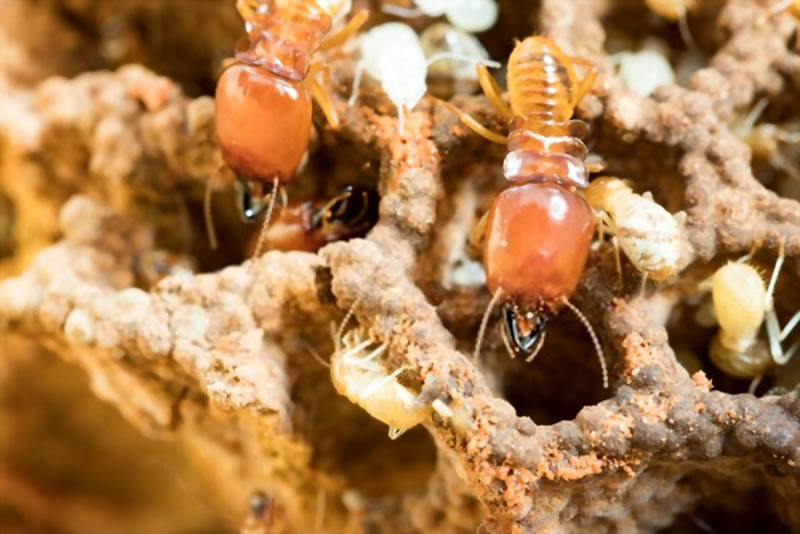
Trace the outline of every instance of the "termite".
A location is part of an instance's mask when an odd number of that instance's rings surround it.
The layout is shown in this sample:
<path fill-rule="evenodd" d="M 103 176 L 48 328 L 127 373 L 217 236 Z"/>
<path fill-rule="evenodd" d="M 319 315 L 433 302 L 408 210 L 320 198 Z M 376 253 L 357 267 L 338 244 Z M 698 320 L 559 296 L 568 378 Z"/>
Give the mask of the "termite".
<path fill-rule="evenodd" d="M 800 181 L 800 171 L 785 153 L 786 145 L 800 144 L 800 130 L 797 123 L 792 123 L 780 125 L 764 122 L 756 124 L 759 118 L 769 103 L 767 98 L 762 98 L 744 118 L 733 125 L 732 130 L 747 143 L 751 150 L 752 155 L 766 161 L 773 167 L 783 172 L 795 180 Z"/>
<path fill-rule="evenodd" d="M 790 349 L 784 352 L 781 344 L 800 322 L 800 312 L 796 313 L 782 330 L 774 309 L 773 296 L 778 277 L 784 261 L 784 242 L 780 241 L 779 252 L 768 287 L 764 282 L 758 270 L 748 263 L 750 255 L 720 267 L 710 279 L 713 307 L 720 329 L 713 339 L 710 349 L 710 358 L 715 365 L 727 374 L 737 378 L 758 379 L 773 365 L 785 365 L 800 346 L 800 342 L 795 343 Z M 758 335 L 763 323 L 768 337 L 766 342 Z"/>
<path fill-rule="evenodd" d="M 388 372 L 383 356 L 387 348 L 387 343 L 377 344 L 363 327 L 357 327 L 346 332 L 338 343 L 330 362 L 331 378 L 336 391 L 377 419 L 389 426 L 389 438 L 395 439 L 411 428 L 421 423 L 429 417 L 431 409 L 430 405 L 418 402 L 415 394 L 396 379 L 405 369 L 401 367 L 392 372 Z"/>
<path fill-rule="evenodd" d="M 373 27 L 359 38 L 360 60 L 357 64 L 353 82 L 353 90 L 349 102 L 350 106 L 355 105 L 364 71 L 380 83 L 384 92 L 396 107 L 398 114 L 398 130 L 403 133 L 405 110 L 412 110 L 423 97 L 427 90 L 426 80 L 429 66 L 439 61 L 450 60 L 466 61 L 472 64 L 483 63 L 497 68 L 501 65 L 480 57 L 465 56 L 453 51 L 443 51 L 427 58 L 420 38 L 410 26 L 396 22 L 390 22 Z"/>
<path fill-rule="evenodd" d="M 642 97 L 647 97 L 658 87 L 675 83 L 675 73 L 667 57 L 670 51 L 666 43 L 657 39 L 647 39 L 637 52 L 620 52 L 610 57 L 618 66 L 618 75 L 621 81 L 629 88 Z"/>
<path fill-rule="evenodd" d="M 246 221 L 251 222 L 266 209 L 264 228 L 268 226 L 278 187 L 293 179 L 305 153 L 311 133 L 312 99 L 317 102 L 332 127 L 338 127 L 338 113 L 317 74 L 321 75 L 323 82 L 328 78 L 328 67 L 321 61 L 311 62 L 317 50 L 328 50 L 341 45 L 354 35 L 367 19 L 367 10 L 361 11 L 339 30 L 326 38 L 336 17 L 346 14 L 350 8 L 348 0 L 237 0 L 237 8 L 246 23 L 248 46 L 236 53 L 236 61 L 224 70 L 217 84 L 215 103 L 215 130 L 224 161 L 236 174 L 241 206 L 246 207 L 242 214 Z"/>
<path fill-rule="evenodd" d="M 479 40 L 473 35 L 458 29 L 447 23 L 442 22 L 431 25 L 420 34 L 421 45 L 426 56 L 429 60 L 438 56 L 451 55 L 467 58 L 474 58 L 474 61 L 488 61 L 489 57 L 488 53 Z M 474 64 L 470 62 L 450 60 L 441 61 L 431 64 L 428 70 L 429 82 L 429 88 L 433 94 L 444 94 L 451 95 L 455 92 L 472 92 L 477 84 L 477 79 Z M 436 90 L 440 85 L 444 90 Z M 435 89 L 430 89 L 432 84 Z"/>
<path fill-rule="evenodd" d="M 495 0 L 415 0 L 416 9 L 410 9 L 391 4 L 383 4 L 382 9 L 387 14 L 408 18 L 424 15 L 431 17 L 439 17 L 444 15 L 453 26 L 470 33 L 476 33 L 486 31 L 494 25 L 498 18 L 499 10 Z"/>
<path fill-rule="evenodd" d="M 678 271 L 678 264 L 680 257 L 680 228 L 686 216 L 683 211 L 673 215 L 653 200 L 652 195 L 648 192 L 638 196 L 622 179 L 611 177 L 602 177 L 591 182 L 584 193 L 585 198 L 595 211 L 598 218 L 601 238 L 607 233 L 613 236 L 616 253 L 617 267 L 621 282 L 622 274 L 619 252 L 620 247 L 632 264 L 643 274 L 643 286 L 648 278 L 661 282 L 673 277 Z"/>
<path fill-rule="evenodd" d="M 301 251 L 314 252 L 326 244 L 340 240 L 363 236 L 378 220 L 379 197 L 376 190 L 358 185 L 345 187 L 338 195 L 327 201 L 311 200 L 289 205 L 280 211 L 266 232 L 260 232 L 253 237 L 264 239 L 269 249 L 283 251 Z M 259 247 L 256 240 L 251 250 L 267 247 Z"/>
<path fill-rule="evenodd" d="M 584 122 L 572 118 L 576 106 L 591 89 L 597 75 L 596 67 L 586 60 L 568 56 L 550 39 L 534 35 L 517 44 L 508 61 L 507 73 L 510 107 L 502 99 L 500 88 L 483 65 L 477 65 L 478 79 L 490 103 L 509 123 L 510 132 L 507 137 L 492 131 L 453 105 L 444 102 L 465 124 L 490 141 L 507 144 L 509 151 L 504 162 L 504 176 L 513 184 L 498 195 L 473 234 L 473 242 L 483 242 L 483 261 L 489 289 L 493 296 L 481 323 L 474 356 L 478 357 L 482 340 L 492 307 L 503 301 L 503 336 L 512 357 L 518 353 L 531 361 L 543 345 L 548 319 L 565 307 L 570 308 L 587 329 L 597 352 L 602 369 L 604 386 L 609 384 L 601 345 L 589 322 L 569 300 L 582 276 L 595 226 L 593 210 L 579 192 L 587 186 L 590 168 L 585 161 L 588 151 L 581 138 L 589 132 Z M 585 66 L 589 72 L 580 80 L 575 72 L 575 65 Z"/>
<path fill-rule="evenodd" d="M 680 33 L 682 38 L 687 46 L 691 48 L 696 48 L 695 43 L 690 31 L 688 24 L 687 16 L 689 12 L 696 8 L 697 0 L 645 0 L 645 3 L 650 10 L 659 15 L 671 21 L 678 23 Z"/>

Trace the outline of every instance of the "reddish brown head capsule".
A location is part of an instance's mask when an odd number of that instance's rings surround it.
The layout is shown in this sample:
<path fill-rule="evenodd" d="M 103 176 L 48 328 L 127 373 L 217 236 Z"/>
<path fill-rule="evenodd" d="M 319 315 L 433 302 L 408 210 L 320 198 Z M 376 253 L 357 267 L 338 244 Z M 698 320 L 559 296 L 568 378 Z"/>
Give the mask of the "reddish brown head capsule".
<path fill-rule="evenodd" d="M 215 121 L 216 135 L 226 162 L 242 179 L 250 182 L 241 193 L 250 197 L 244 201 L 244 213 L 247 219 L 254 218 L 259 212 L 258 206 L 247 207 L 250 199 L 263 198 L 261 191 L 254 191 L 258 186 L 269 185 L 276 176 L 281 183 L 289 182 L 294 176 L 303 158 L 310 136 L 312 112 L 311 98 L 304 85 L 272 73 L 260 67 L 239 64 L 235 64 L 224 71 L 218 82 L 215 101 Z"/>
<path fill-rule="evenodd" d="M 346 186 L 340 194 L 328 201 L 314 200 L 291 205 L 281 210 L 273 223 L 266 231 L 266 241 L 271 250 L 315 252 L 324 245 L 339 240 L 360 237 L 366 234 L 379 219 L 379 195 L 372 189 L 361 186 Z"/>
<path fill-rule="evenodd" d="M 579 195 L 559 185 L 551 183 L 524 183 L 510 187 L 498 195 L 491 208 L 486 229 L 484 256 L 488 287 L 493 294 L 500 288 L 507 299 L 506 312 L 506 332 L 521 353 L 536 346 L 536 333 L 541 331 L 546 323 L 543 315 L 557 312 L 576 289 L 583 272 L 594 228 L 594 216 L 587 202 Z"/>

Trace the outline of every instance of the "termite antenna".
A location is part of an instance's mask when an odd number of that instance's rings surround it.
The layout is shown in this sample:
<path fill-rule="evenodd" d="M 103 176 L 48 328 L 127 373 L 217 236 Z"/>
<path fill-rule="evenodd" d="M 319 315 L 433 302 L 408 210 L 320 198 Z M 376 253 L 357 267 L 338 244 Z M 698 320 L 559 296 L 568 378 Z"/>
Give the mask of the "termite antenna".
<path fill-rule="evenodd" d="M 603 350 L 598 337 L 595 332 L 591 324 L 582 312 L 566 298 L 562 298 L 562 303 L 571 310 L 586 329 L 595 347 L 598 357 L 602 372 L 603 380 L 603 387 L 607 389 L 609 385 L 608 382 L 608 372 Z"/>
<path fill-rule="evenodd" d="M 354 315 L 356 307 L 358 306 L 363 299 L 364 295 L 362 293 L 354 300 L 351 306 L 347 312 L 340 325 L 336 333 L 336 337 L 335 338 L 337 341 L 341 339 L 348 323 Z"/>
<path fill-rule="evenodd" d="M 316 361 L 325 367 L 330 369 L 330 363 L 322 358 L 322 357 L 310 343 L 304 340 L 301 340 L 302 343 Z"/>
<path fill-rule="evenodd" d="M 218 249 L 218 243 L 213 221 L 212 199 L 213 189 L 210 178 L 206 183 L 203 206 L 208 240 L 211 250 L 214 251 Z"/>
<path fill-rule="evenodd" d="M 685 10 L 684 13 L 679 17 L 678 22 L 679 31 L 684 42 L 689 49 L 696 50 L 697 46 L 695 41 L 691 33 L 688 23 L 688 18 Z"/>
<path fill-rule="evenodd" d="M 279 185 L 279 177 L 276 175 L 273 181 L 273 188 L 270 194 L 270 199 L 261 230 L 256 246 L 254 250 L 253 258 L 258 258 L 262 253 L 266 244 L 267 232 L 274 208 Z"/>
<path fill-rule="evenodd" d="M 477 362 L 479 358 L 482 343 L 491 313 L 494 308 L 504 295 L 504 292 L 502 288 L 498 288 L 487 307 L 482 319 L 477 337 L 476 344 L 473 356 L 473 360 Z"/>

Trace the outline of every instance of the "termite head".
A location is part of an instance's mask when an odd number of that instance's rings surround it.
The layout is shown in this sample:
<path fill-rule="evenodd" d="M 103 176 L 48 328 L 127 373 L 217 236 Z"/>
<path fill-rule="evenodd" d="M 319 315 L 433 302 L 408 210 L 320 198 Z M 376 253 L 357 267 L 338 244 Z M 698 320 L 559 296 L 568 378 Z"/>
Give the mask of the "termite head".
<path fill-rule="evenodd" d="M 237 202 L 240 215 L 245 223 L 253 223 L 262 212 L 266 209 L 269 199 L 268 195 L 262 182 L 255 180 L 250 180 L 239 178 L 235 183 Z"/>
<path fill-rule="evenodd" d="M 503 330 L 504 340 L 513 354 L 523 357 L 528 361 L 532 360 L 537 354 L 544 342 L 550 315 L 546 310 L 539 308 L 522 309 L 516 303 L 506 302 L 503 306 Z"/>
<path fill-rule="evenodd" d="M 613 177 L 601 177 L 593 180 L 583 192 L 584 197 L 591 206 L 607 206 L 613 203 L 612 198 L 618 194 L 632 192 L 630 186 L 623 180 Z"/>

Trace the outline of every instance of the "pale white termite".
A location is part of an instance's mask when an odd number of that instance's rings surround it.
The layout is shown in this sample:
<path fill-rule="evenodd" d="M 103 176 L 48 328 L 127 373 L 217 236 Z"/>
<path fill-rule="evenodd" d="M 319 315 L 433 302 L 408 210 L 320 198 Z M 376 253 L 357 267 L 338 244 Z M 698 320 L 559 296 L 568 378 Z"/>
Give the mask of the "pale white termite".
<path fill-rule="evenodd" d="M 680 212 L 673 215 L 653 200 L 652 196 L 649 192 L 642 195 L 636 194 L 622 179 L 611 177 L 603 177 L 593 180 L 584 192 L 584 196 L 598 217 L 598 226 L 601 237 L 606 233 L 614 235 L 615 245 L 620 247 L 634 266 L 644 275 L 643 284 L 648 277 L 658 282 L 666 280 L 677 274 L 680 255 L 680 229 L 686 213 Z M 617 266 L 621 277 L 621 268 L 617 251 Z"/>
<path fill-rule="evenodd" d="M 377 419 L 389 426 L 389 438 L 395 439 L 411 428 L 423 422 L 431 415 L 431 404 L 417 402 L 417 397 L 413 392 L 398 382 L 397 378 L 405 369 L 401 367 L 390 373 L 385 366 L 383 356 L 387 348 L 385 343 L 377 344 L 361 326 L 350 330 L 343 335 L 330 361 L 331 378 L 336 391 Z"/>
<path fill-rule="evenodd" d="M 675 83 L 675 73 L 667 57 L 670 51 L 669 47 L 665 42 L 655 39 L 647 39 L 638 52 L 621 52 L 613 55 L 612 59 L 618 66 L 618 76 L 622 82 L 640 96 L 644 97 L 649 96 L 657 87 Z"/>
<path fill-rule="evenodd" d="M 496 0 L 415 0 L 417 9 L 409 9 L 385 3 L 382 8 L 385 13 L 408 18 L 423 15 L 431 17 L 439 17 L 444 15 L 452 25 L 466 32 L 475 33 L 486 31 L 496 23 L 499 11 Z"/>
<path fill-rule="evenodd" d="M 800 321 L 800 312 L 796 313 L 781 330 L 773 304 L 773 292 L 784 261 L 784 246 L 782 241 L 768 288 L 757 269 L 748 263 L 749 255 L 720 267 L 711 278 L 711 286 L 713 307 L 720 328 L 713 340 L 710 350 L 710 357 L 713 363 L 727 374 L 739 378 L 757 378 L 764 374 L 772 364 L 785 365 L 800 346 L 800 342 L 794 344 L 788 351 L 784 352 L 781 344 L 788 336 Z M 763 323 L 768 336 L 766 342 L 758 336 Z"/>
<path fill-rule="evenodd" d="M 430 26 L 423 31 L 420 36 L 422 48 L 428 60 L 439 57 L 453 56 L 463 58 L 474 58 L 474 61 L 487 61 L 489 57 L 488 53 L 481 43 L 474 35 L 460 30 L 445 22 L 440 22 Z M 473 63 L 468 61 L 449 59 L 430 64 L 429 74 L 447 77 L 457 80 L 477 80 L 477 74 Z"/>
<path fill-rule="evenodd" d="M 768 98 L 762 98 L 745 117 L 732 125 L 732 130 L 749 145 L 752 155 L 766 161 L 773 167 L 785 173 L 794 179 L 800 181 L 800 171 L 787 154 L 787 145 L 795 145 L 800 144 L 800 125 L 793 123 L 779 125 L 768 123 L 756 123 L 768 104 Z"/>
<path fill-rule="evenodd" d="M 357 98 L 362 76 L 365 70 L 373 79 L 380 81 L 382 89 L 397 108 L 400 132 L 403 132 L 405 110 L 412 110 L 427 92 L 426 78 L 429 65 L 440 60 L 451 59 L 465 60 L 474 63 L 480 62 L 495 67 L 500 65 L 481 58 L 465 57 L 449 52 L 437 54 L 427 59 L 419 37 L 410 26 L 401 23 L 391 22 L 374 27 L 360 37 L 358 41 L 361 59 L 357 65 L 353 83 L 353 92 L 349 102 L 353 106 Z"/>

